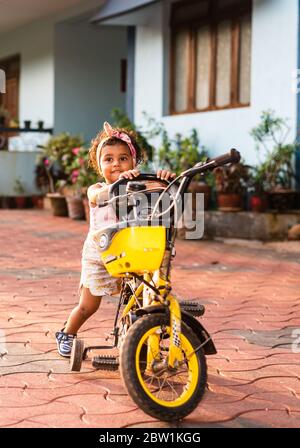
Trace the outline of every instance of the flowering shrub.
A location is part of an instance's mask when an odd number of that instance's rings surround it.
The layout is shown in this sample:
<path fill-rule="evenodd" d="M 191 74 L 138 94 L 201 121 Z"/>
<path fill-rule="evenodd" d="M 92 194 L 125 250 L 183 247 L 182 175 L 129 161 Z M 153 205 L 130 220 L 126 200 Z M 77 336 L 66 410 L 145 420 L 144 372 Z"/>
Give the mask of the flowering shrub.
<path fill-rule="evenodd" d="M 67 175 L 67 183 L 75 188 L 80 189 L 87 187 L 97 182 L 97 174 L 89 167 L 88 163 L 89 159 L 88 154 L 88 149 L 82 146 L 80 147 L 76 147 L 71 150 L 73 156 L 71 164 L 69 162 L 69 158 L 63 158 L 63 163 L 64 169 Z"/>
<path fill-rule="evenodd" d="M 72 149 L 81 148 L 83 144 L 83 139 L 79 136 L 73 136 L 68 133 L 60 133 L 50 138 L 45 146 L 42 147 L 42 151 L 38 158 L 35 171 L 36 175 L 36 185 L 44 191 L 47 190 L 51 192 L 55 191 L 61 181 L 68 182 L 69 173 L 67 168 L 72 165 L 77 155 Z"/>

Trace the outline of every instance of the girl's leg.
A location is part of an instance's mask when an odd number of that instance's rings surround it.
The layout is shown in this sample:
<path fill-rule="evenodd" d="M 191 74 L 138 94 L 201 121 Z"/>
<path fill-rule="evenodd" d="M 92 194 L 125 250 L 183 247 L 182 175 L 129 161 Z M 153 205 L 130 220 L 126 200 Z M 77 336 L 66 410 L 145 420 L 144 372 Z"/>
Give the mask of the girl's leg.
<path fill-rule="evenodd" d="M 93 296 L 88 288 L 82 287 L 81 291 L 79 304 L 73 309 L 67 321 L 67 323 L 63 331 L 69 334 L 76 334 L 85 321 L 97 311 L 100 305 L 101 301 L 101 296 Z"/>

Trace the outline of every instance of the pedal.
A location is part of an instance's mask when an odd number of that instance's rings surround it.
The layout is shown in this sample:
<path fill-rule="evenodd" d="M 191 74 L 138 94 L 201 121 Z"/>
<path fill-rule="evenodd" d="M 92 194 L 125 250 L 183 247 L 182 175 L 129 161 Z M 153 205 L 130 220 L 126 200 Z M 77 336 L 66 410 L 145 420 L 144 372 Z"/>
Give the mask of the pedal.
<path fill-rule="evenodd" d="M 204 305 L 200 304 L 199 302 L 189 301 L 182 301 L 178 303 L 180 303 L 180 306 L 181 310 L 187 312 L 192 315 L 196 317 L 202 316 L 205 312 L 205 308 Z"/>
<path fill-rule="evenodd" d="M 118 370 L 119 366 L 119 360 L 116 356 L 110 355 L 98 355 L 100 356 L 95 356 L 92 360 L 92 365 L 94 368 L 99 370 L 114 371 Z"/>

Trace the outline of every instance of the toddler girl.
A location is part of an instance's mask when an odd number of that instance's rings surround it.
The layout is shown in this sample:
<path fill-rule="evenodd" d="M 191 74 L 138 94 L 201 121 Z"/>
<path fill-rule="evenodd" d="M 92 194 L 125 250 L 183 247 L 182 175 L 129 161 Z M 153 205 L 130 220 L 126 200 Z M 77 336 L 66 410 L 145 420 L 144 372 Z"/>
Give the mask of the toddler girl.
<path fill-rule="evenodd" d="M 99 208 L 98 204 L 108 199 L 108 193 L 109 185 L 122 178 L 133 179 L 140 174 L 137 165 L 143 161 L 143 152 L 136 142 L 136 135 L 124 129 L 114 129 L 105 121 L 103 129 L 92 142 L 89 154 L 91 165 L 105 179 L 105 183 L 97 183 L 89 187 L 87 192 L 90 208 L 90 229 L 84 244 L 82 254 L 82 269 L 80 283 L 80 296 L 79 303 L 72 311 L 64 328 L 56 333 L 56 338 L 59 354 L 65 357 L 70 357 L 71 353 L 73 340 L 83 323 L 98 310 L 102 296 L 116 294 L 119 290 L 119 279 L 111 277 L 106 270 L 101 260 L 97 246 L 92 237 L 93 232 L 113 224 L 117 221 L 111 206 Z M 175 173 L 159 169 L 156 176 L 165 180 L 176 177 Z"/>

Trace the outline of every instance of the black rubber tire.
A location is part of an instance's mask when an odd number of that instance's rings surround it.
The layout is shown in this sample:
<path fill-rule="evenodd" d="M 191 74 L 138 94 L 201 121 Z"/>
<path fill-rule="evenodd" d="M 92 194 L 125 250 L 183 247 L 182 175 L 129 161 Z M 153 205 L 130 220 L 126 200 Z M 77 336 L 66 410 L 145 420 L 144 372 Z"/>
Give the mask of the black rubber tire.
<path fill-rule="evenodd" d="M 136 351 L 140 340 L 147 331 L 159 325 L 169 326 L 169 320 L 164 314 L 155 314 L 153 315 L 147 315 L 142 317 L 131 326 L 126 336 L 120 355 L 120 371 L 124 385 L 134 402 L 146 413 L 155 418 L 165 421 L 173 421 L 180 420 L 190 414 L 197 406 L 200 402 L 204 394 L 207 381 L 207 372 L 206 359 L 202 347 L 196 353 L 199 369 L 199 376 L 195 390 L 193 394 L 188 401 L 181 405 L 176 407 L 165 407 L 151 399 L 146 393 L 140 383 L 135 366 Z M 193 331 L 182 321 L 182 332 L 192 345 L 194 349 L 201 345 L 200 341 Z"/>
<path fill-rule="evenodd" d="M 80 339 L 74 338 L 73 342 L 71 355 L 70 360 L 70 370 L 73 371 L 78 372 L 82 369 L 81 368 L 83 358 L 84 346 L 84 341 Z"/>

